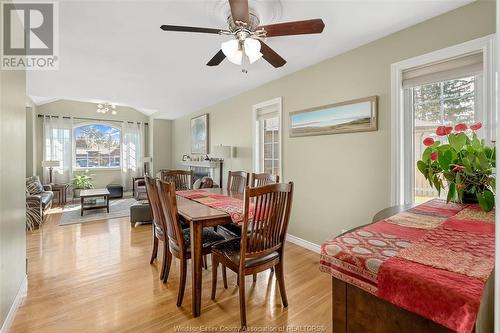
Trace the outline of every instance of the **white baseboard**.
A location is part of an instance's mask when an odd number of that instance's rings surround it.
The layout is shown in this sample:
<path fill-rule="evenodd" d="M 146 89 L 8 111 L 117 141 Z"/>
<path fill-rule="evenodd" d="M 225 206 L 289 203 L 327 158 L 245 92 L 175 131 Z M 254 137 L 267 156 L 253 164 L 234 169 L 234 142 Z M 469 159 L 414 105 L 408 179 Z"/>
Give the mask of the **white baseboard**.
<path fill-rule="evenodd" d="M 292 235 L 291 234 L 287 234 L 287 236 L 286 240 L 290 241 L 290 242 L 309 250 L 315 252 L 319 254 L 321 251 L 321 246 L 319 245 L 303 239 Z"/>
<path fill-rule="evenodd" d="M 14 319 L 19 306 L 25 297 L 27 293 L 27 289 L 28 283 L 27 277 L 26 275 L 24 279 L 22 282 L 17 294 L 4 322 L 3 322 L 2 326 L 0 330 L 0 333 L 6 333 L 9 331 Z"/>

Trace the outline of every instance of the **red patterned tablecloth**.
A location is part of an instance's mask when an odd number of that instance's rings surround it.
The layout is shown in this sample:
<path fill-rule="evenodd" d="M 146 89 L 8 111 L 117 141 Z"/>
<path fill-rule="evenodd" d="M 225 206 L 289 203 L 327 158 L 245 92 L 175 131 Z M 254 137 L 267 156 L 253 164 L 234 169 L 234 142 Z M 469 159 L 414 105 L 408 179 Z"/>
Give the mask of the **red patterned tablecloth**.
<path fill-rule="evenodd" d="M 321 249 L 320 270 L 346 282 L 350 283 L 394 304 L 432 320 L 459 333 L 470 333 L 474 327 L 485 283 L 494 268 L 494 228 L 495 212 L 483 213 L 477 205 L 446 204 L 444 200 L 434 199 L 409 210 L 345 234 L 323 243 Z"/>
<path fill-rule="evenodd" d="M 185 191 L 177 191 L 176 194 L 180 196 L 200 203 L 210 207 L 216 209 L 223 211 L 229 214 L 233 222 L 238 224 L 243 222 L 243 200 L 219 194 L 208 192 L 204 190 L 187 190 Z M 249 213 L 249 218 L 252 218 L 253 214 L 254 208 L 252 204 L 250 204 Z"/>

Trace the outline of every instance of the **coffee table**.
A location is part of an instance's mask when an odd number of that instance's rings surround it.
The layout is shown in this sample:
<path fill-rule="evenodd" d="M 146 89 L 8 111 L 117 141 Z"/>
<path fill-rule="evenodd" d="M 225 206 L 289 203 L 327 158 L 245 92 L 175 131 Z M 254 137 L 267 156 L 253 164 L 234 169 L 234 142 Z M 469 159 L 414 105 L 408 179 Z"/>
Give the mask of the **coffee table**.
<path fill-rule="evenodd" d="M 109 200 L 110 192 L 106 189 L 89 189 L 87 190 L 81 190 L 80 194 L 81 202 L 81 215 L 82 217 L 85 210 L 102 209 L 106 208 L 109 214 Z M 104 198 L 104 203 L 102 204 L 85 202 L 85 200 L 90 198 Z"/>

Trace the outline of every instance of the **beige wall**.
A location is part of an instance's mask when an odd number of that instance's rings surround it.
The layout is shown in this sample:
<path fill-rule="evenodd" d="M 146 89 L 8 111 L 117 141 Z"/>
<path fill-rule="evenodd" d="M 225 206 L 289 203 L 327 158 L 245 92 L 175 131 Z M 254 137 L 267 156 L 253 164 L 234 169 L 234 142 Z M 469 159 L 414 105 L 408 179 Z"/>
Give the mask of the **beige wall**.
<path fill-rule="evenodd" d="M 427 21 L 330 59 L 197 112 L 197 114 L 210 113 L 210 145 L 229 144 L 238 146 L 238 157 L 233 160 L 233 169 L 252 170 L 252 135 L 251 131 L 252 105 L 281 96 L 283 97 L 283 172 L 285 181 L 294 181 L 296 190 L 289 232 L 293 235 L 318 244 L 331 235 L 370 222 L 373 214 L 390 204 L 390 65 L 395 62 L 490 34 L 495 33 L 495 3 L 491 1 L 479 1 Z M 373 95 L 379 95 L 379 131 L 373 132 L 293 138 L 288 135 L 288 113 L 294 111 Z M 172 161 L 178 165 L 183 154 L 189 153 L 189 121 L 191 115 L 173 121 L 173 150 Z"/>
<path fill-rule="evenodd" d="M 159 119 L 155 119 L 150 121 L 152 125 L 152 134 L 151 138 L 152 142 L 151 149 L 153 157 L 152 174 L 155 175 L 159 170 L 164 169 L 168 169 L 172 167 L 172 163 L 171 159 L 172 153 L 172 121 Z"/>
<path fill-rule="evenodd" d="M 62 100 L 57 101 L 38 106 L 36 112 L 38 114 L 58 116 L 81 117 L 103 120 L 133 121 L 142 122 L 148 122 L 149 118 L 143 114 L 130 107 L 117 106 L 117 115 L 106 114 L 104 115 L 96 112 L 96 104 L 92 103 Z M 108 184 L 113 183 L 121 184 L 121 170 L 105 170 L 101 169 L 90 171 L 94 177 L 94 187 L 104 187 Z M 37 175 L 42 175 L 42 172 L 47 172 L 46 170 L 42 170 L 41 163 L 43 157 L 42 148 L 42 122 L 41 118 L 36 118 L 36 122 L 35 135 L 36 139 L 35 148 L 35 157 L 36 171 Z M 145 147 L 148 147 L 147 142 Z"/>
<path fill-rule="evenodd" d="M 25 203 L 25 173 L 26 135 L 25 131 L 26 123 L 25 99 L 26 93 L 26 78 L 25 71 L 17 70 L 0 71 L 0 326 L 2 326 L 17 294 L 21 287 L 26 274 Z"/>

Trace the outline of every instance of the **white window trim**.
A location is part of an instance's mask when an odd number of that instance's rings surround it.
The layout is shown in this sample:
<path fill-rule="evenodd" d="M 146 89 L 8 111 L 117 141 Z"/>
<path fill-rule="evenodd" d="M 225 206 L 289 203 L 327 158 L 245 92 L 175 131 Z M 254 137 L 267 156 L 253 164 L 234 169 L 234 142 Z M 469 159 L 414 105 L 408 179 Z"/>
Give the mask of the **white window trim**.
<path fill-rule="evenodd" d="M 260 110 L 268 108 L 272 106 L 276 106 L 278 111 L 279 125 L 279 156 L 278 154 L 279 162 L 279 175 L 281 180 L 283 177 L 283 158 L 282 160 L 283 152 L 283 133 L 282 100 L 282 96 L 276 98 L 256 104 L 252 106 L 252 160 L 253 172 L 260 172 L 260 160 L 257 154 L 258 148 L 256 144 L 257 140 L 257 128 L 256 126 L 258 114 Z"/>
<path fill-rule="evenodd" d="M 413 195 L 410 190 L 413 177 L 409 172 L 412 159 L 412 135 L 408 134 L 413 131 L 413 114 L 405 116 L 404 97 L 404 90 L 402 86 L 402 74 L 404 70 L 455 57 L 472 52 L 483 51 L 483 78 L 481 86 L 483 91 L 483 96 L 480 114 L 486 131 L 485 136 L 488 141 L 495 137 L 494 133 L 496 122 L 494 114 L 496 103 L 496 82 L 495 34 L 493 34 L 460 44 L 395 63 L 391 65 L 391 205 L 399 205 L 411 202 Z"/>
<path fill-rule="evenodd" d="M 102 121 L 89 121 L 85 120 L 85 121 L 78 122 L 73 124 L 72 135 L 73 140 L 72 145 L 72 157 L 73 171 L 80 172 L 89 170 L 89 171 L 119 171 L 122 169 L 123 157 L 123 153 L 122 149 L 123 145 L 123 131 L 121 126 L 117 126 L 116 123 L 108 122 L 104 120 Z M 103 125 L 111 127 L 120 130 L 120 166 L 106 167 L 78 167 L 76 163 L 76 141 L 75 130 L 80 127 L 88 126 L 89 125 Z"/>

